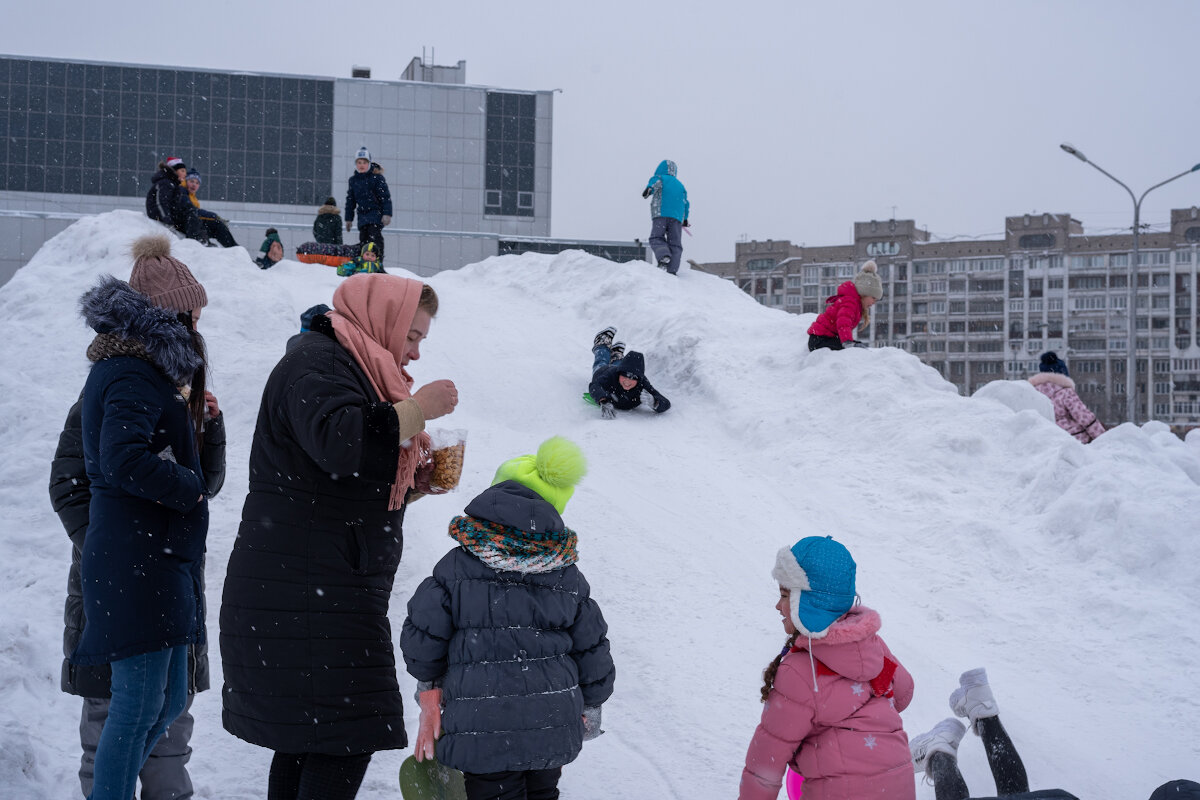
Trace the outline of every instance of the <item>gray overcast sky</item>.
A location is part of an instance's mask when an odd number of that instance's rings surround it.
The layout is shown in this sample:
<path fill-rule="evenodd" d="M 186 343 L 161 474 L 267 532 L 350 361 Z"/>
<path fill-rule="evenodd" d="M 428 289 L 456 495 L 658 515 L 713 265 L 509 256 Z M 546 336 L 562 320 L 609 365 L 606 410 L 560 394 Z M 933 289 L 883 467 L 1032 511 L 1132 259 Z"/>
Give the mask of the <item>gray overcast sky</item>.
<path fill-rule="evenodd" d="M 815 245 L 849 243 L 855 220 L 912 217 L 936 238 L 998 235 L 1008 214 L 1067 211 L 1094 233 L 1130 226 L 1133 204 L 1118 185 L 1057 149 L 1068 140 L 1138 192 L 1200 162 L 1200 2 L 1185 0 L 1056 2 L 1052 0 L 864 2 L 708 2 L 554 1 L 378 3 L 295 0 L 200 0 L 192 4 L 47 0 L 10 5 L 0 37 L 0 53 L 347 77 L 352 64 L 370 65 L 376 78 L 396 79 L 411 58 L 432 47 L 440 65 L 466 60 L 469 83 L 519 89 L 563 89 L 555 98 L 552 235 L 565 237 L 646 238 L 650 217 L 639 191 L 662 157 L 676 160 L 691 201 L 694 238 L 684 237 L 685 256 L 704 261 L 731 260 L 738 237 L 785 239 Z M 1200 205 L 1200 171 L 1149 195 L 1142 220 L 1166 224 L 1170 208 Z"/>

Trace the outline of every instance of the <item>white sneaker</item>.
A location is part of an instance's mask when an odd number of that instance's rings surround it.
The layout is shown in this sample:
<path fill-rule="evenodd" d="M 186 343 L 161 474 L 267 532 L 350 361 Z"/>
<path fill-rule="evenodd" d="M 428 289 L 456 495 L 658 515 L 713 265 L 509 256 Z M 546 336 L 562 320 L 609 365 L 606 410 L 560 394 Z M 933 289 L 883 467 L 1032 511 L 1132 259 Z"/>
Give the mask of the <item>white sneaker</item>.
<path fill-rule="evenodd" d="M 997 716 L 998 708 L 989 685 L 985 668 L 977 668 L 964 672 L 960 677 L 960 687 L 952 692 L 949 699 L 950 708 L 957 716 L 968 718 L 978 736 L 979 732 L 977 724 L 980 719 Z"/>
<path fill-rule="evenodd" d="M 926 773 L 929 757 L 936 752 L 943 752 L 956 758 L 957 748 L 965 733 L 965 726 L 955 718 L 947 718 L 936 725 L 929 731 L 912 738 L 909 743 L 915 773 Z"/>

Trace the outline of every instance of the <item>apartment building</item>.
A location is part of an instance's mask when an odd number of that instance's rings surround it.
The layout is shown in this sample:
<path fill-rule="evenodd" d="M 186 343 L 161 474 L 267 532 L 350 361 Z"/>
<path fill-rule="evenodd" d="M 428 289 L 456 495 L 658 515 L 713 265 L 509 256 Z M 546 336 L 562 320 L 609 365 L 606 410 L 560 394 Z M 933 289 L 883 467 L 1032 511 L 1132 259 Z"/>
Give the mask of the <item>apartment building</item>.
<path fill-rule="evenodd" d="M 816 247 L 797 246 L 786 240 L 737 242 L 734 262 L 695 266 L 732 280 L 761 303 L 792 313 L 814 313 L 868 258 L 877 261 L 886 295 L 873 309 L 871 324 L 864 337 L 875 346 L 899 346 L 913 353 L 968 395 L 991 380 L 1025 378 L 1037 371 L 1039 353 L 1052 349 L 1068 361 L 1080 396 L 1108 426 L 1125 421 L 1128 384 L 1126 367 L 1131 338 L 1136 349 L 1138 421 L 1161 420 L 1180 432 L 1200 425 L 1200 330 L 1197 326 L 1200 207 L 1172 210 L 1169 230 L 1140 235 L 1134 314 L 1127 307 L 1133 234 L 1090 236 L 1070 214 L 1030 214 L 1006 217 L 1004 239 L 936 242 L 912 220 L 855 222 L 853 244 Z"/>

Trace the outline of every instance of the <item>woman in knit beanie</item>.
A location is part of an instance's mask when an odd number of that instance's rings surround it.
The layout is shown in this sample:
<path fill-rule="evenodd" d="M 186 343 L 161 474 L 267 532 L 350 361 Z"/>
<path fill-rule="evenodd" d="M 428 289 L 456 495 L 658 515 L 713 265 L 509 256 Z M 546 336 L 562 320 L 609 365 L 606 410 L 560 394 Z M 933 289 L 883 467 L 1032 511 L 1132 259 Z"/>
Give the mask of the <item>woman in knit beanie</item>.
<path fill-rule="evenodd" d="M 865 343 L 859 341 L 855 338 L 856 332 L 865 330 L 870 320 L 870 309 L 884 294 L 875 261 L 867 261 L 853 280 L 842 283 L 837 289 L 837 293 L 826 300 L 826 308 L 808 329 L 809 339 L 808 347 L 810 351 L 825 348 L 840 350 L 850 347 L 866 347 Z"/>
<path fill-rule="evenodd" d="M 69 410 L 53 460 L 49 487 L 52 504 L 73 543 L 65 616 L 64 647 L 68 657 L 76 650 L 84 630 L 84 586 L 81 574 L 91 515 L 91 480 L 85 465 L 82 398 Z M 139 239 L 134 246 L 135 265 L 126 292 L 115 293 L 133 303 L 152 303 L 190 331 L 177 333 L 185 342 L 194 336 L 194 317 L 207 302 L 206 293 L 185 265 L 170 256 L 170 238 L 159 235 Z M 207 645 L 202 642 L 188 645 L 187 706 L 151 752 L 153 769 L 147 769 L 142 782 L 158 792 L 179 796 L 189 795 L 193 787 L 186 766 L 193 721 L 188 711 L 193 693 L 209 689 Z M 84 756 L 78 773 L 83 796 L 92 794 L 94 779 L 94 759 L 111 707 L 111 668 L 109 664 L 63 664 L 61 690 L 82 698 L 80 744 Z M 191 376 L 191 420 L 204 418 L 199 457 L 200 471 L 207 486 L 208 498 L 219 493 L 225 475 L 225 428 L 215 397 L 203 390 L 203 363 Z M 115 337 L 115 329 L 97 339 L 88 353 L 100 359 L 146 350 Z M 203 565 L 196 570 L 203 586 Z"/>
<path fill-rule="evenodd" d="M 587 467 L 579 446 L 559 436 L 543 441 L 536 454 L 519 456 L 500 465 L 491 486 L 466 505 L 465 514 L 451 520 L 449 534 L 459 545 L 442 558 L 411 598 L 400 641 L 407 669 L 419 682 L 421 716 L 414 754 L 415 760 L 433 759 L 464 773 L 468 799 L 495 798 L 502 783 L 506 796 L 554 797 L 562 766 L 577 758 L 583 742 L 600 734 L 600 707 L 612 693 L 615 677 L 605 621 L 577 564 L 577 536 L 560 517 Z"/>

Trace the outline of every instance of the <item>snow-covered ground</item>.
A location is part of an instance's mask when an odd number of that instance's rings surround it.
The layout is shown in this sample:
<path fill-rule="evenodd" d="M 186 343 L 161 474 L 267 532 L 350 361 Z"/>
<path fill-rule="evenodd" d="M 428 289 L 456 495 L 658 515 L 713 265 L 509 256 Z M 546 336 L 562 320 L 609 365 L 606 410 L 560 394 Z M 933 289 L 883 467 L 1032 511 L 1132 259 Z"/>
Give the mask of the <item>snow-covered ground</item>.
<path fill-rule="evenodd" d="M 1199 622 L 1200 434 L 1181 442 L 1160 424 L 1119 427 L 1083 447 L 1046 419 L 1028 384 L 996 384 L 967 399 L 914 357 L 896 349 L 806 353 L 806 318 L 763 308 L 726 281 L 688 270 L 676 279 L 642 263 L 617 265 L 580 253 L 498 257 L 429 279 L 443 302 L 421 360 L 410 367 L 418 383 L 450 377 L 460 386 L 461 407 L 432 426 L 468 429 L 467 466 L 460 490 L 414 504 L 405 522 L 406 546 L 391 608 L 397 630 L 410 592 L 451 544 L 445 526 L 506 458 L 531 451 L 551 433 L 578 440 L 592 465 L 564 516 L 580 533 L 581 564 L 609 621 L 619 680 L 603 719 L 607 732 L 563 771 L 563 796 L 575 798 L 734 798 L 744 752 L 758 718 L 761 671 L 783 642 L 771 569 L 776 549 L 808 534 L 834 534 L 858 560 L 859 594 L 884 617 L 883 635 L 916 678 L 916 699 L 903 716 L 911 736 L 949 715 L 946 699 L 964 669 L 985 664 L 1035 789 L 1060 786 L 1086 798 L 1143 798 L 1165 779 L 1200 776 Z M 46 486 L 57 433 L 86 376 L 88 332 L 76 312 L 76 299 L 103 272 L 128 277 L 131 242 L 159 226 L 127 211 L 84 219 L 49 242 L 0 293 L 0 797 L 76 797 L 78 699 L 60 693 L 61 615 L 71 546 L 49 504 Z M 198 798 L 244 799 L 264 797 L 270 753 L 225 734 L 220 723 L 221 664 L 215 643 L 222 579 L 246 489 L 248 452 L 263 383 L 306 307 L 329 300 L 339 280 L 330 268 L 289 261 L 260 272 L 244 250 L 211 250 L 183 240 L 173 250 L 206 286 L 210 300 L 200 324 L 210 346 L 212 388 L 224 409 L 229 429 L 228 480 L 212 507 L 207 576 L 214 689 L 196 697 L 192 768 Z M 579 399 L 588 382 L 592 334 L 608 323 L 647 358 L 649 377 L 674 403 L 668 414 L 626 413 L 609 422 Z M 402 751 L 375 756 L 359 797 L 394 798 Z M 960 760 L 974 795 L 994 793 L 980 743 L 968 736 Z M 415 682 L 400 674 L 406 698 Z"/>

